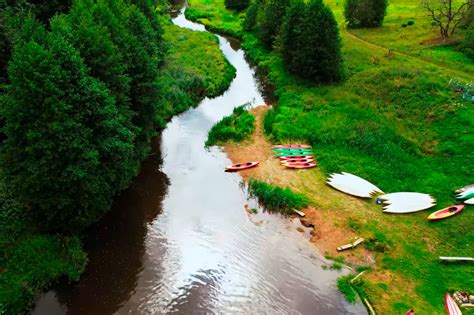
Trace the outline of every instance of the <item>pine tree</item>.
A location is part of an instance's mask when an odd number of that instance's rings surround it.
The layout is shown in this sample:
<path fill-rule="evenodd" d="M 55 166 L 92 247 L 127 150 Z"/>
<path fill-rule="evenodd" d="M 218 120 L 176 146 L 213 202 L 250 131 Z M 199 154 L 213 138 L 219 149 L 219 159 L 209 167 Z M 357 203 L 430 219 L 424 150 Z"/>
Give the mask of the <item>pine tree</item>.
<path fill-rule="evenodd" d="M 340 80 L 342 77 L 342 72 L 343 65 L 341 53 L 341 43 L 338 26 L 331 10 L 323 4 L 322 0 L 311 0 L 306 3 L 302 0 L 294 0 L 287 10 L 278 40 L 280 50 L 288 71 L 297 75 L 305 79 L 321 82 L 331 82 Z"/>
<path fill-rule="evenodd" d="M 235 10 L 240 11 L 246 9 L 249 5 L 249 0 L 225 0 L 225 5 L 227 9 Z"/>
<path fill-rule="evenodd" d="M 259 32 L 259 36 L 261 41 L 266 47 L 270 49 L 274 43 L 276 37 L 283 21 L 283 18 L 288 7 L 290 3 L 290 0 L 269 0 L 267 3 L 261 6 L 261 18 L 258 22 Z"/>
<path fill-rule="evenodd" d="M 18 199 L 29 207 L 36 215 L 37 221 L 49 230 L 76 231 L 96 221 L 108 209 L 115 190 L 116 176 L 127 167 L 133 156 L 133 134 L 127 127 L 126 120 L 116 108 L 114 99 L 110 94 L 106 86 L 88 75 L 87 70 L 78 52 L 60 35 L 43 31 L 41 39 L 32 39 L 16 46 L 9 68 L 10 83 L 2 110 L 6 122 L 5 131 L 7 138 L 4 142 L 1 154 L 2 172 L 6 181 Z"/>
<path fill-rule="evenodd" d="M 373 27 L 378 27 L 382 25 L 385 16 L 388 3 L 387 0 L 346 0 L 344 13 L 345 17 L 348 27 L 352 28 Z"/>

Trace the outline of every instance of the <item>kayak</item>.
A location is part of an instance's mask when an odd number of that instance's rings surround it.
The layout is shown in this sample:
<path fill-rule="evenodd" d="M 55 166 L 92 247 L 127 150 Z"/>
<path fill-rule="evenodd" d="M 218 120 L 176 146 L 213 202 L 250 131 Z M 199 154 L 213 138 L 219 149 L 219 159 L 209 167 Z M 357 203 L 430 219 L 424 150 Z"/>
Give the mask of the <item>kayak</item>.
<path fill-rule="evenodd" d="M 284 164 L 288 164 L 303 163 L 301 164 L 308 163 L 312 163 L 314 162 L 313 158 L 310 158 L 306 159 L 291 159 L 281 160 L 280 163 Z"/>
<path fill-rule="evenodd" d="M 277 151 L 303 151 L 312 150 L 312 148 L 272 148 L 272 150 Z"/>
<path fill-rule="evenodd" d="M 282 149 L 273 149 L 274 153 L 297 153 L 304 154 L 306 152 L 313 152 L 312 149 L 300 149 L 296 150 Z"/>
<path fill-rule="evenodd" d="M 460 212 L 464 209 L 464 205 L 455 205 L 457 206 L 453 206 L 434 212 L 427 217 L 428 220 L 439 220 L 447 218 L 459 213 Z"/>
<path fill-rule="evenodd" d="M 296 148 L 300 148 L 304 149 L 311 148 L 311 146 L 309 145 L 273 145 L 272 148 L 287 148 L 291 149 Z"/>
<path fill-rule="evenodd" d="M 445 298 L 445 305 L 447 312 L 448 315 L 462 315 L 462 313 L 459 307 L 452 297 L 451 297 L 449 293 L 446 293 Z"/>
<path fill-rule="evenodd" d="M 236 171 L 243 170 L 255 167 L 260 163 L 255 161 L 254 162 L 250 162 L 244 163 L 234 164 L 229 166 L 224 169 L 227 171 Z"/>
<path fill-rule="evenodd" d="M 283 157 L 287 156 L 289 157 L 294 156 L 311 155 L 314 153 L 312 152 L 293 152 L 295 153 L 290 152 L 286 152 L 284 153 L 283 152 L 275 154 L 276 157 Z"/>
<path fill-rule="evenodd" d="M 306 163 L 302 164 L 298 163 L 299 164 L 293 163 L 287 163 L 289 164 L 284 164 L 285 167 L 293 169 L 306 169 L 313 168 L 317 166 L 317 164 L 313 163 Z"/>
<path fill-rule="evenodd" d="M 301 155 L 299 156 L 284 156 L 278 157 L 279 159 L 283 161 L 288 160 L 296 160 L 309 159 L 313 159 L 313 156 L 311 155 Z"/>

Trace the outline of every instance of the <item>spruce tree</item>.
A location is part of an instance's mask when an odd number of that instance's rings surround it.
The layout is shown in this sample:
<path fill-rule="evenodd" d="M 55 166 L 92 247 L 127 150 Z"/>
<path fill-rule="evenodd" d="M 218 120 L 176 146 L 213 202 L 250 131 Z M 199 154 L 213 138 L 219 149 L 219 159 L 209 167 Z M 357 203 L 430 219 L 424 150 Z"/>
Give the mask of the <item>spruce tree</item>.
<path fill-rule="evenodd" d="M 249 0 L 225 0 L 225 5 L 227 9 L 240 11 L 246 9 L 249 5 Z"/>
<path fill-rule="evenodd" d="M 44 32 L 40 39 L 30 39 L 16 46 L 9 67 L 9 76 L 11 83 L 7 90 L 2 109 L 6 124 L 4 129 L 7 136 L 2 148 L 1 157 L 2 174 L 17 198 L 31 209 L 39 223 L 49 230 L 76 231 L 94 222 L 109 209 L 112 197 L 116 191 L 113 187 L 117 180 L 117 174 L 126 169 L 133 156 L 133 134 L 127 127 L 126 118 L 122 116 L 115 106 L 115 102 L 105 85 L 90 76 L 78 52 L 62 37 L 55 33 Z"/>
<path fill-rule="evenodd" d="M 338 26 L 331 10 L 320 0 L 311 0 L 306 3 L 302 0 L 294 0 L 287 10 L 278 40 L 282 56 L 288 71 L 297 75 L 305 79 L 321 82 L 333 82 L 341 79 L 343 65 L 341 53 L 341 43 Z"/>
<path fill-rule="evenodd" d="M 259 32 L 259 36 L 261 41 L 266 47 L 270 49 L 274 43 L 276 37 L 283 21 L 283 18 L 288 7 L 290 3 L 290 0 L 269 0 L 265 5 L 261 6 L 261 17 L 258 22 Z"/>
<path fill-rule="evenodd" d="M 388 3 L 387 0 L 346 0 L 345 4 L 344 13 L 347 24 L 349 28 L 378 27 L 382 25 L 385 16 Z"/>

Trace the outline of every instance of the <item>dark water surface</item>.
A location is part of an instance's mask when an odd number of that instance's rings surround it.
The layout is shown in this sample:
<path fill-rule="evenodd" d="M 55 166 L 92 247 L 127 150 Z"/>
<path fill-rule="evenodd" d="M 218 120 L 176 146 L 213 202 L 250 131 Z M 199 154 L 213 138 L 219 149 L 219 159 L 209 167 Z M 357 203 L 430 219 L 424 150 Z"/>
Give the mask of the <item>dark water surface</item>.
<path fill-rule="evenodd" d="M 32 315 L 77 314 L 227 314 L 231 313 L 252 314 L 367 314 L 361 304 L 348 305 L 336 289 L 335 280 L 342 272 L 321 269 L 322 264 L 328 263 L 295 227 L 301 226 L 298 220 L 266 213 L 259 209 L 259 214 L 248 217 L 244 209 L 245 204 L 255 205 L 240 186 L 240 175 L 223 172 L 224 167 L 231 162 L 220 149 L 215 147 L 208 151 L 203 146 L 210 127 L 224 116 L 230 114 L 235 106 L 248 102 L 258 106 L 265 102 L 254 74 L 237 42 L 219 36 L 220 46 L 225 55 L 237 70 L 237 75 L 228 90 L 220 97 L 203 100 L 199 106 L 174 118 L 153 145 L 155 153 L 143 164 L 141 172 L 130 188 L 117 198 L 111 211 L 90 233 L 85 245 L 91 261 L 79 284 L 59 286 L 41 296 Z M 204 31 L 203 26 L 187 21 L 182 12 L 172 21 L 179 26 Z"/>

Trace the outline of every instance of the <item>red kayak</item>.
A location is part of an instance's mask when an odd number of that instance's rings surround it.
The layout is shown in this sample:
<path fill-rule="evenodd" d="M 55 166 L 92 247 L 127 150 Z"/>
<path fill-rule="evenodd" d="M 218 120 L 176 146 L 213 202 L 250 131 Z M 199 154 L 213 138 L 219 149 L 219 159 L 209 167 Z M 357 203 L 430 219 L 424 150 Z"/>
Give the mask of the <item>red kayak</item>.
<path fill-rule="evenodd" d="M 255 161 L 251 162 L 235 164 L 231 165 L 225 168 L 226 171 L 238 171 L 247 169 L 252 168 L 258 165 L 260 163 L 258 162 Z"/>
<path fill-rule="evenodd" d="M 309 145 L 292 145 L 286 144 L 288 145 L 273 145 L 272 148 L 280 148 L 297 149 L 307 149 L 312 147 Z"/>
<path fill-rule="evenodd" d="M 299 156 L 279 156 L 278 158 L 283 161 L 288 160 L 298 160 L 309 159 L 313 159 L 313 156 L 311 155 L 303 155 Z"/>
<path fill-rule="evenodd" d="M 314 162 L 313 158 L 309 158 L 307 159 L 293 159 L 281 160 L 280 163 L 285 164 L 285 163 L 292 164 L 303 163 L 301 164 L 308 163 L 312 163 Z"/>
<path fill-rule="evenodd" d="M 449 293 L 448 292 L 445 296 L 445 305 L 447 312 L 448 315 L 462 315 L 462 313 L 459 307 L 452 297 L 451 297 Z"/>
<path fill-rule="evenodd" d="M 283 164 L 285 167 L 293 169 L 306 169 L 313 168 L 317 166 L 317 164 L 313 163 L 289 163 L 287 164 Z"/>
<path fill-rule="evenodd" d="M 457 206 L 453 206 L 434 212 L 427 217 L 428 220 L 439 220 L 447 218 L 457 214 L 460 212 L 464 209 L 464 205 L 455 205 Z"/>

